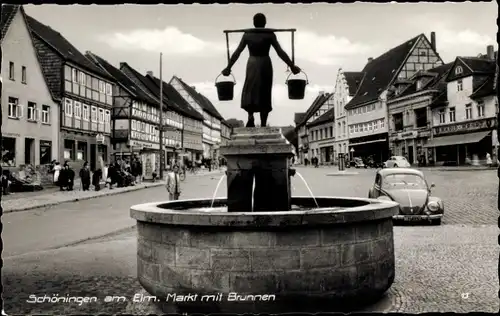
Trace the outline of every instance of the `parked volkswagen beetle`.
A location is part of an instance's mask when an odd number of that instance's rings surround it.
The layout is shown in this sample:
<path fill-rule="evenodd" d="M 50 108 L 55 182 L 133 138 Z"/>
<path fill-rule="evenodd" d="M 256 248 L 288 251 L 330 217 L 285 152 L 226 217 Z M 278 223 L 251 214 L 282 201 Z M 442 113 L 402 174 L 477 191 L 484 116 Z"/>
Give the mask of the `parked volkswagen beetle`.
<path fill-rule="evenodd" d="M 390 200 L 399 203 L 400 207 L 399 214 L 392 217 L 396 220 L 411 221 L 428 221 L 436 225 L 440 225 L 444 212 L 444 206 L 443 201 L 439 198 L 431 196 L 431 189 L 436 186 L 434 184 L 428 185 L 422 172 L 416 169 L 402 168 L 385 168 L 377 171 L 375 179 L 375 182 L 369 192 L 368 197 L 373 199 Z"/>
<path fill-rule="evenodd" d="M 384 163 L 384 167 L 387 168 L 398 168 L 396 167 L 405 168 L 410 168 L 411 166 L 409 162 L 407 161 L 405 157 L 401 156 L 392 156 Z"/>

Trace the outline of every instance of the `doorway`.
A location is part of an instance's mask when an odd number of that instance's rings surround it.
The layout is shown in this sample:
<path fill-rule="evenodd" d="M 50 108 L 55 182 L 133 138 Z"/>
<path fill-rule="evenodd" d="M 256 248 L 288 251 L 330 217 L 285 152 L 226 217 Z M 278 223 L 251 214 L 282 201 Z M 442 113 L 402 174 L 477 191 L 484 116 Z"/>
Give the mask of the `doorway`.
<path fill-rule="evenodd" d="M 412 166 L 414 162 L 414 149 L 413 145 L 409 145 L 411 146 L 408 146 L 408 161 Z"/>
<path fill-rule="evenodd" d="M 96 144 L 91 144 L 90 147 L 90 158 L 89 156 L 90 164 L 90 169 L 93 170 L 97 170 L 95 169 L 96 165 L 96 153 L 97 147 L 96 149 Z"/>
<path fill-rule="evenodd" d="M 34 164 L 35 162 L 35 140 L 31 138 L 25 138 L 25 164 Z"/>

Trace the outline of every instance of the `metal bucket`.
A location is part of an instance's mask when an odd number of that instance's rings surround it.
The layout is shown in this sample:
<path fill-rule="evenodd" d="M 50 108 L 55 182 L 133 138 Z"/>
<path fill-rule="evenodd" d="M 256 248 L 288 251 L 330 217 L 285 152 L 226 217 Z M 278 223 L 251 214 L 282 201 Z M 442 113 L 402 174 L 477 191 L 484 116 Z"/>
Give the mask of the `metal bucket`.
<path fill-rule="evenodd" d="M 287 78 L 286 83 L 288 87 L 288 93 L 289 99 L 294 100 L 300 100 L 304 99 L 306 86 L 309 82 L 308 81 L 307 75 L 303 72 L 306 78 L 304 79 L 289 79 L 292 74 L 292 72 Z"/>
<path fill-rule="evenodd" d="M 217 82 L 217 80 L 221 75 L 220 73 L 215 80 L 215 85 L 217 89 L 218 99 L 221 101 L 229 101 L 233 100 L 234 94 L 234 86 L 236 83 L 236 81 L 233 75 L 231 74 L 233 81 L 221 81 Z"/>

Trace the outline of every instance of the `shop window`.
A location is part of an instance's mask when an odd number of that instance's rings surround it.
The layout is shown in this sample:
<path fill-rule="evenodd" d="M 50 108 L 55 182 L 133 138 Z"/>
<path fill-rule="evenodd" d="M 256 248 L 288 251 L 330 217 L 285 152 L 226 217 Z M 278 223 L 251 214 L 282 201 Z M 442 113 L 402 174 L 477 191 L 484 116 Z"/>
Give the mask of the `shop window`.
<path fill-rule="evenodd" d="M 40 163 L 41 165 L 48 164 L 52 161 L 51 150 L 52 146 L 52 142 L 50 141 L 48 141 L 40 140 L 40 144 L 39 148 L 40 152 Z"/>
<path fill-rule="evenodd" d="M 1 163 L 2 167 L 9 167 L 16 166 L 16 149 L 15 151 L 16 143 L 16 139 L 14 138 L 6 137 L 2 137 L 1 149 L 2 151 L 2 161 Z"/>
<path fill-rule="evenodd" d="M 75 144 L 74 140 L 66 140 L 68 139 L 64 140 L 64 159 L 73 160 L 75 160 L 75 153 L 74 144 Z"/>
<path fill-rule="evenodd" d="M 78 145 L 76 157 L 77 160 L 81 160 L 85 161 L 88 159 L 87 154 L 87 143 L 85 142 L 78 142 Z"/>

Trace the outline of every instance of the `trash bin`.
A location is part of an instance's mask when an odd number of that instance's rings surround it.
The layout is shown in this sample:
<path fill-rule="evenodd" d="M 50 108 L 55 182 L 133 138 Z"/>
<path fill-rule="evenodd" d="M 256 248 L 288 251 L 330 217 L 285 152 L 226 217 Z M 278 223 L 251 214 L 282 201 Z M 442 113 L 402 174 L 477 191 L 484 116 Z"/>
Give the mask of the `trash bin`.
<path fill-rule="evenodd" d="M 338 156 L 338 165 L 339 171 L 344 171 L 345 169 L 345 157 L 343 153 L 339 153 Z"/>

